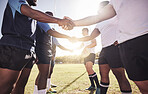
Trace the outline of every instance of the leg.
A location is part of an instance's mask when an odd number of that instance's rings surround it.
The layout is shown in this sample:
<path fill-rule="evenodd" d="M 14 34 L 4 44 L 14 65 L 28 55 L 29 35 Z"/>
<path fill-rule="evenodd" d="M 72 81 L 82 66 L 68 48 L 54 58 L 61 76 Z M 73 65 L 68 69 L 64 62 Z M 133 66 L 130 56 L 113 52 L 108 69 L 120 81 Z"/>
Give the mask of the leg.
<path fill-rule="evenodd" d="M 17 48 L 9 46 L 0 46 L 0 58 L 1 56 L 0 63 L 0 80 L 1 78 L 0 85 L 0 90 L 1 94 L 10 94 L 12 90 L 13 86 L 17 79 L 19 74 L 22 69 L 27 63 L 27 62 L 31 60 L 32 57 L 30 51 L 26 50 L 24 50 Z M 26 60 L 24 57 L 26 57 L 27 56 Z"/>
<path fill-rule="evenodd" d="M 40 75 L 40 73 L 38 73 L 37 77 L 36 77 L 34 89 L 33 94 L 38 94 L 38 82 Z"/>
<path fill-rule="evenodd" d="M 125 73 L 124 68 L 112 68 L 112 71 L 116 78 L 119 84 L 121 92 L 122 92 L 125 93 L 123 92 L 131 93 L 132 92 L 130 84 L 125 75 Z"/>
<path fill-rule="evenodd" d="M 0 85 L 0 90 L 1 94 L 10 94 L 10 93 L 12 90 L 13 86 L 17 79 L 19 74 L 19 71 L 15 71 L 13 70 L 0 68 L 0 80 L 1 78 Z"/>
<path fill-rule="evenodd" d="M 91 84 L 92 85 L 88 88 L 85 89 L 88 90 L 95 90 L 95 86 L 93 78 L 90 76 L 95 73 L 94 72 L 92 68 L 93 65 L 92 62 L 86 62 L 85 68 L 86 68 L 87 73 L 88 73 Z"/>
<path fill-rule="evenodd" d="M 53 67 L 50 66 L 49 69 L 49 73 L 47 81 L 47 89 L 48 91 L 51 87 L 51 76 L 53 72 Z"/>
<path fill-rule="evenodd" d="M 90 61 L 88 62 L 86 62 L 85 68 L 86 68 L 88 75 L 90 75 L 94 73 L 93 67 L 93 63 Z"/>
<path fill-rule="evenodd" d="M 99 87 L 99 82 L 97 76 L 98 75 L 94 72 L 93 67 L 93 63 L 90 61 L 86 62 L 86 65 L 85 66 L 88 73 L 91 84 L 91 86 L 87 89 L 85 90 L 95 90 L 95 87 L 94 80 L 98 89 Z"/>
<path fill-rule="evenodd" d="M 25 67 L 22 71 L 20 76 L 16 84 L 14 89 L 13 90 L 11 94 L 24 94 L 24 90 L 28 80 L 31 70 L 32 69 L 26 68 Z"/>
<path fill-rule="evenodd" d="M 144 94 L 148 94 L 148 80 L 144 80 L 146 81 L 134 81 L 136 85 L 137 85 L 140 90 L 141 93 Z"/>
<path fill-rule="evenodd" d="M 101 64 L 100 66 L 99 64 L 99 69 L 101 78 L 101 82 L 105 83 L 109 83 L 109 74 L 110 68 L 108 64 Z"/>
<path fill-rule="evenodd" d="M 38 90 L 45 89 L 46 89 L 46 85 L 49 71 L 49 64 L 38 64 L 38 67 L 40 75 L 38 81 Z"/>
<path fill-rule="evenodd" d="M 140 90 L 141 93 L 144 94 L 148 94 L 148 85 L 147 87 L 148 83 L 148 48 L 147 50 L 148 46 L 148 34 L 141 36 L 131 40 L 129 40 L 126 42 L 122 44 L 120 44 L 120 48 L 119 48 L 122 60 L 127 73 L 130 80 L 133 80 Z M 138 43 L 138 47 L 137 45 Z"/>
<path fill-rule="evenodd" d="M 100 74 L 101 78 L 100 87 L 100 94 L 106 94 L 107 91 L 109 86 L 109 74 L 110 68 L 108 64 L 100 64 L 99 67 Z"/>

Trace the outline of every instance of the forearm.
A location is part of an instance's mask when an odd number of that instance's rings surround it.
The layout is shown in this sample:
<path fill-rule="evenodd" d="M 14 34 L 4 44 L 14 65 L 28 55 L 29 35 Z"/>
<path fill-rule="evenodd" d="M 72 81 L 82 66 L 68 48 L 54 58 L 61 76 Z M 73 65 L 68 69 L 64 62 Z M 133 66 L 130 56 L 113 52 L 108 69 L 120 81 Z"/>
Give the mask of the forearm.
<path fill-rule="evenodd" d="M 78 41 L 87 41 L 95 39 L 96 37 L 100 35 L 100 32 L 96 27 L 91 34 L 90 36 L 83 37 L 78 39 Z"/>
<path fill-rule="evenodd" d="M 50 35 L 57 38 L 70 38 L 70 37 L 64 34 L 62 34 L 58 32 L 53 30 L 49 30 L 48 33 Z"/>
<path fill-rule="evenodd" d="M 63 50 L 70 51 L 70 49 L 68 49 L 60 45 L 58 45 L 59 48 Z"/>
<path fill-rule="evenodd" d="M 21 10 L 22 14 L 27 16 L 33 19 L 37 20 L 41 22 L 48 23 L 57 23 L 58 24 L 61 19 L 50 16 L 40 11 L 33 9 L 30 7 L 26 5 L 22 5 Z"/>
<path fill-rule="evenodd" d="M 78 41 L 88 41 L 92 39 L 90 36 L 85 36 L 87 37 L 78 38 Z"/>
<path fill-rule="evenodd" d="M 48 23 L 57 23 L 57 25 L 60 19 L 61 21 L 61 19 L 53 17 L 54 16 L 50 16 L 44 13 L 37 10 L 34 10 L 32 14 L 32 17 L 30 17 L 41 22 Z"/>
<path fill-rule="evenodd" d="M 77 26 L 86 26 L 98 23 L 99 22 L 106 20 L 115 16 L 116 14 L 116 13 L 112 5 L 110 5 L 110 4 L 106 6 L 102 11 L 103 12 L 101 12 L 97 15 L 87 17 L 79 20 L 75 20 L 73 21 L 76 27 Z"/>
<path fill-rule="evenodd" d="M 98 22 L 97 15 L 93 15 L 95 16 L 91 16 L 78 20 L 74 20 L 75 27 L 76 26 L 86 26 L 90 25 L 95 24 Z"/>
<path fill-rule="evenodd" d="M 96 46 L 96 43 L 93 43 L 87 46 L 85 47 L 88 48 L 92 48 Z"/>

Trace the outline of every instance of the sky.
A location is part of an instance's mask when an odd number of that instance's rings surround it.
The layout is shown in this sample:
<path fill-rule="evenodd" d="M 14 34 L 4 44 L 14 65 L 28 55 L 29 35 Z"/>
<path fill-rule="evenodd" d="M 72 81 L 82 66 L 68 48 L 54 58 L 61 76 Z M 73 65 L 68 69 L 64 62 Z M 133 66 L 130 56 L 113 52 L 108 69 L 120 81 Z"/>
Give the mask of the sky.
<path fill-rule="evenodd" d="M 33 8 L 44 12 L 47 11 L 51 11 L 53 12 L 55 17 L 62 18 L 65 16 L 67 16 L 73 19 L 74 20 L 83 18 L 88 16 L 97 14 L 99 2 L 103 1 L 101 0 L 38 0 L 37 7 L 33 7 Z M 82 37 L 81 31 L 83 27 L 76 27 L 72 30 L 68 31 L 63 30 L 62 28 L 55 24 L 49 24 L 50 26 L 55 28 L 58 32 L 71 36 L 80 37 Z M 70 49 L 74 49 L 78 47 L 81 43 L 80 42 L 76 43 L 70 43 L 68 40 L 64 39 L 60 39 L 58 38 L 60 44 L 65 47 Z M 80 50 L 75 50 L 73 53 L 61 50 L 62 49 L 57 48 L 57 56 L 70 55 L 77 55 L 81 53 L 82 49 Z M 8 0 L 0 0 L 0 28 L 2 23 L 3 14 L 7 1 Z M 97 39 L 97 43 L 96 52 L 98 52 L 100 51 L 102 47 L 101 46 L 100 36 L 95 39 Z M 93 26 L 87 26 L 87 27 L 91 33 L 95 27 L 95 25 L 91 25 Z M 1 38 L 1 34 L 0 32 L 0 36 Z"/>

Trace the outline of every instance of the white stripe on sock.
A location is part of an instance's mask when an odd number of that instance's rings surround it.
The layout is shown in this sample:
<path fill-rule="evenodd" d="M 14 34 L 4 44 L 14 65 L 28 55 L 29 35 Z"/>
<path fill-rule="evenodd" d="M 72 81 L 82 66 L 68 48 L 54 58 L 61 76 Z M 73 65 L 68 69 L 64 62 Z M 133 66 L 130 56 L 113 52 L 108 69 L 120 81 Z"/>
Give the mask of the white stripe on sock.
<path fill-rule="evenodd" d="M 100 83 L 100 86 L 105 87 L 109 87 L 109 85 L 104 85 Z"/>

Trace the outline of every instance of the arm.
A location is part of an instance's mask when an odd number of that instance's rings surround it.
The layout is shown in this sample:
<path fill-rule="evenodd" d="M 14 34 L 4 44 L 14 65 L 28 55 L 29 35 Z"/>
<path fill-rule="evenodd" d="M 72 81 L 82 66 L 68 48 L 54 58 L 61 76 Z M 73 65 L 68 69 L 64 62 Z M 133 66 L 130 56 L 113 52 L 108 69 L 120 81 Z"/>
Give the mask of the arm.
<path fill-rule="evenodd" d="M 97 45 L 96 40 L 97 39 L 93 39 L 91 44 L 85 47 L 86 48 L 92 48 L 96 46 Z"/>
<path fill-rule="evenodd" d="M 47 23 L 39 22 L 37 22 L 38 26 L 45 32 L 54 37 L 61 38 L 68 38 L 66 39 L 71 38 L 69 36 L 62 34 L 52 29 L 51 28 Z"/>
<path fill-rule="evenodd" d="M 98 23 L 99 22 L 106 20 L 115 16 L 116 14 L 116 13 L 112 5 L 110 4 L 107 5 L 107 6 L 103 8 L 101 12 L 97 15 L 91 16 L 78 20 L 73 21 L 76 27 L 77 26 L 86 26 Z"/>
<path fill-rule="evenodd" d="M 78 41 L 88 41 L 94 39 L 101 34 L 100 33 L 100 32 L 96 27 L 91 34 L 90 36 L 82 37 L 83 38 L 78 38 Z"/>
<path fill-rule="evenodd" d="M 57 45 L 60 49 L 72 52 L 72 50 L 66 48 L 61 45 Z"/>
<path fill-rule="evenodd" d="M 29 6 L 25 4 L 24 3 L 21 7 L 21 12 L 22 14 L 34 19 L 40 21 L 40 22 L 51 23 L 56 23 L 60 25 L 60 26 L 65 24 L 66 26 L 66 24 L 71 27 L 73 26 L 73 24 L 70 20 L 66 19 L 61 19 L 50 16 L 40 11 L 33 9 Z"/>
<path fill-rule="evenodd" d="M 69 39 L 70 37 L 64 34 L 62 34 L 54 30 L 51 29 L 47 31 L 48 34 L 54 37 L 59 38 L 65 38 Z"/>

